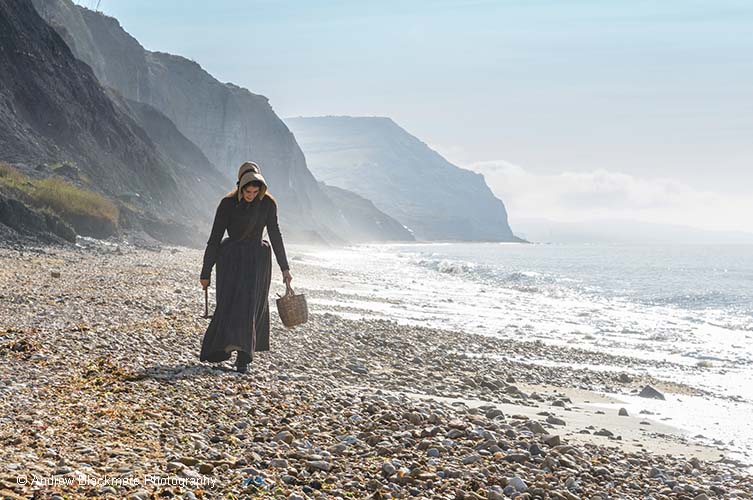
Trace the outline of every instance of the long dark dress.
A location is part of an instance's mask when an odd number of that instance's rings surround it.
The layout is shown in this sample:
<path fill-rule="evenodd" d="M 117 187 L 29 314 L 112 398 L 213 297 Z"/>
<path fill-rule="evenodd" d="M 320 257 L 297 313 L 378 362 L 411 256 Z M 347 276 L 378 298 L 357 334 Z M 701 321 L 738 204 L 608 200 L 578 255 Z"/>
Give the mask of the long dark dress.
<path fill-rule="evenodd" d="M 265 225 L 280 269 L 284 271 L 289 269 L 277 218 L 277 205 L 273 198 L 266 196 L 261 200 L 254 200 L 251 204 L 233 197 L 223 198 L 217 209 L 210 237 L 204 255 L 201 279 L 210 279 L 213 264 L 217 266 L 216 287 L 216 306 L 213 317 L 204 335 L 200 357 L 201 361 L 219 362 L 229 359 L 233 350 L 250 355 L 257 351 L 269 351 L 269 314 L 268 295 L 271 277 L 271 257 L 270 244 L 261 238 Z M 226 229 L 230 237 L 222 239 Z"/>

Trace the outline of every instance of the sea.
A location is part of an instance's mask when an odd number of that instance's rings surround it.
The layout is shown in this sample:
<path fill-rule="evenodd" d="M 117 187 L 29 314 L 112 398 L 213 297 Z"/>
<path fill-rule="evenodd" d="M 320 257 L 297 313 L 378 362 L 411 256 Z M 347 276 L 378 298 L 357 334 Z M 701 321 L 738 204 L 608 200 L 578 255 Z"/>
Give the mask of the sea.
<path fill-rule="evenodd" d="M 417 243 L 413 244 L 373 244 L 327 249 L 307 247 L 296 252 L 296 258 L 326 271 L 332 279 L 318 285 L 338 294 L 334 297 L 323 294 L 311 299 L 313 307 L 351 318 L 386 318 L 404 323 L 563 346 L 645 360 L 630 366 L 574 364 L 567 359 L 519 359 L 533 364 L 643 374 L 703 390 L 705 397 L 666 393 L 667 401 L 650 400 L 617 393 L 632 415 L 642 409 L 655 413 L 653 417 L 683 430 L 693 441 L 725 449 L 725 456 L 753 465 L 753 256 L 753 245 L 584 245 L 485 243 Z M 505 353 L 487 353 L 493 359 Z"/>

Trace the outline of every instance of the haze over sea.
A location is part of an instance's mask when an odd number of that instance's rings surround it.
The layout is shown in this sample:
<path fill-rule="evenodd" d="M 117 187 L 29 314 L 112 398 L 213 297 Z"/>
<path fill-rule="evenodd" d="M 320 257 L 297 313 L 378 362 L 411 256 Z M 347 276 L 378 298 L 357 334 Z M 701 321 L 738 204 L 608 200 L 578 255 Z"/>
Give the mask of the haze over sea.
<path fill-rule="evenodd" d="M 314 299 L 320 305 L 344 316 L 378 317 L 441 328 L 567 346 L 578 349 L 634 358 L 628 366 L 584 365 L 569 359 L 529 359 L 523 361 L 567 368 L 576 367 L 638 375 L 645 374 L 701 390 L 706 395 L 666 394 L 667 401 L 649 400 L 625 393 L 617 395 L 631 412 L 652 411 L 650 418 L 680 427 L 699 441 L 731 450 L 734 457 L 753 463 L 753 428 L 739 423 L 753 421 L 753 246 L 715 245 L 529 245 L 482 243 L 437 243 L 429 244 L 379 244 L 328 250 L 307 250 L 302 260 L 329 269 L 334 281 L 326 286 L 339 292 L 335 299 Z M 481 353 L 482 357 L 503 362 L 506 358 L 504 352 Z M 447 336 L 452 349 L 463 350 L 468 346 L 452 345 L 452 335 Z"/>

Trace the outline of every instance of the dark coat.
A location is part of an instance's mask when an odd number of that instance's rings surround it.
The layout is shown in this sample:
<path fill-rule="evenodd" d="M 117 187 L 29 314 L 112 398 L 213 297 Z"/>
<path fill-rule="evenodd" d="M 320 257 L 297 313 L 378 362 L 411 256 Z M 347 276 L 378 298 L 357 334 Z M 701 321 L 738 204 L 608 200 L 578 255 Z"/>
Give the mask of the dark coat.
<path fill-rule="evenodd" d="M 271 277 L 271 255 L 270 244 L 261 238 L 265 226 L 277 261 L 282 272 L 289 269 L 277 218 L 277 204 L 271 196 L 266 196 L 261 200 L 254 200 L 251 204 L 233 197 L 223 198 L 217 209 L 211 233 L 204 256 L 200 278 L 209 280 L 213 265 L 217 266 L 216 287 L 216 306 L 213 317 L 204 335 L 200 360 L 217 362 L 227 360 L 234 350 L 252 354 L 256 351 L 269 350 L 269 313 L 268 296 Z M 230 237 L 222 239 L 226 230 Z"/>

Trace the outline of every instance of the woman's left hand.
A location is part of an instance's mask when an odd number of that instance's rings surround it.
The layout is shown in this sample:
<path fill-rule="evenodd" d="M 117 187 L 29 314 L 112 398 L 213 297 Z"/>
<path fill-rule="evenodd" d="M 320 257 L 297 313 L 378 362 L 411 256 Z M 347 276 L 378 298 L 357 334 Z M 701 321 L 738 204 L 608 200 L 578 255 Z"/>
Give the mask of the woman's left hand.
<path fill-rule="evenodd" d="M 287 270 L 282 272 L 283 276 L 283 283 L 287 285 L 285 286 L 289 286 L 293 278 L 289 270 Z"/>

